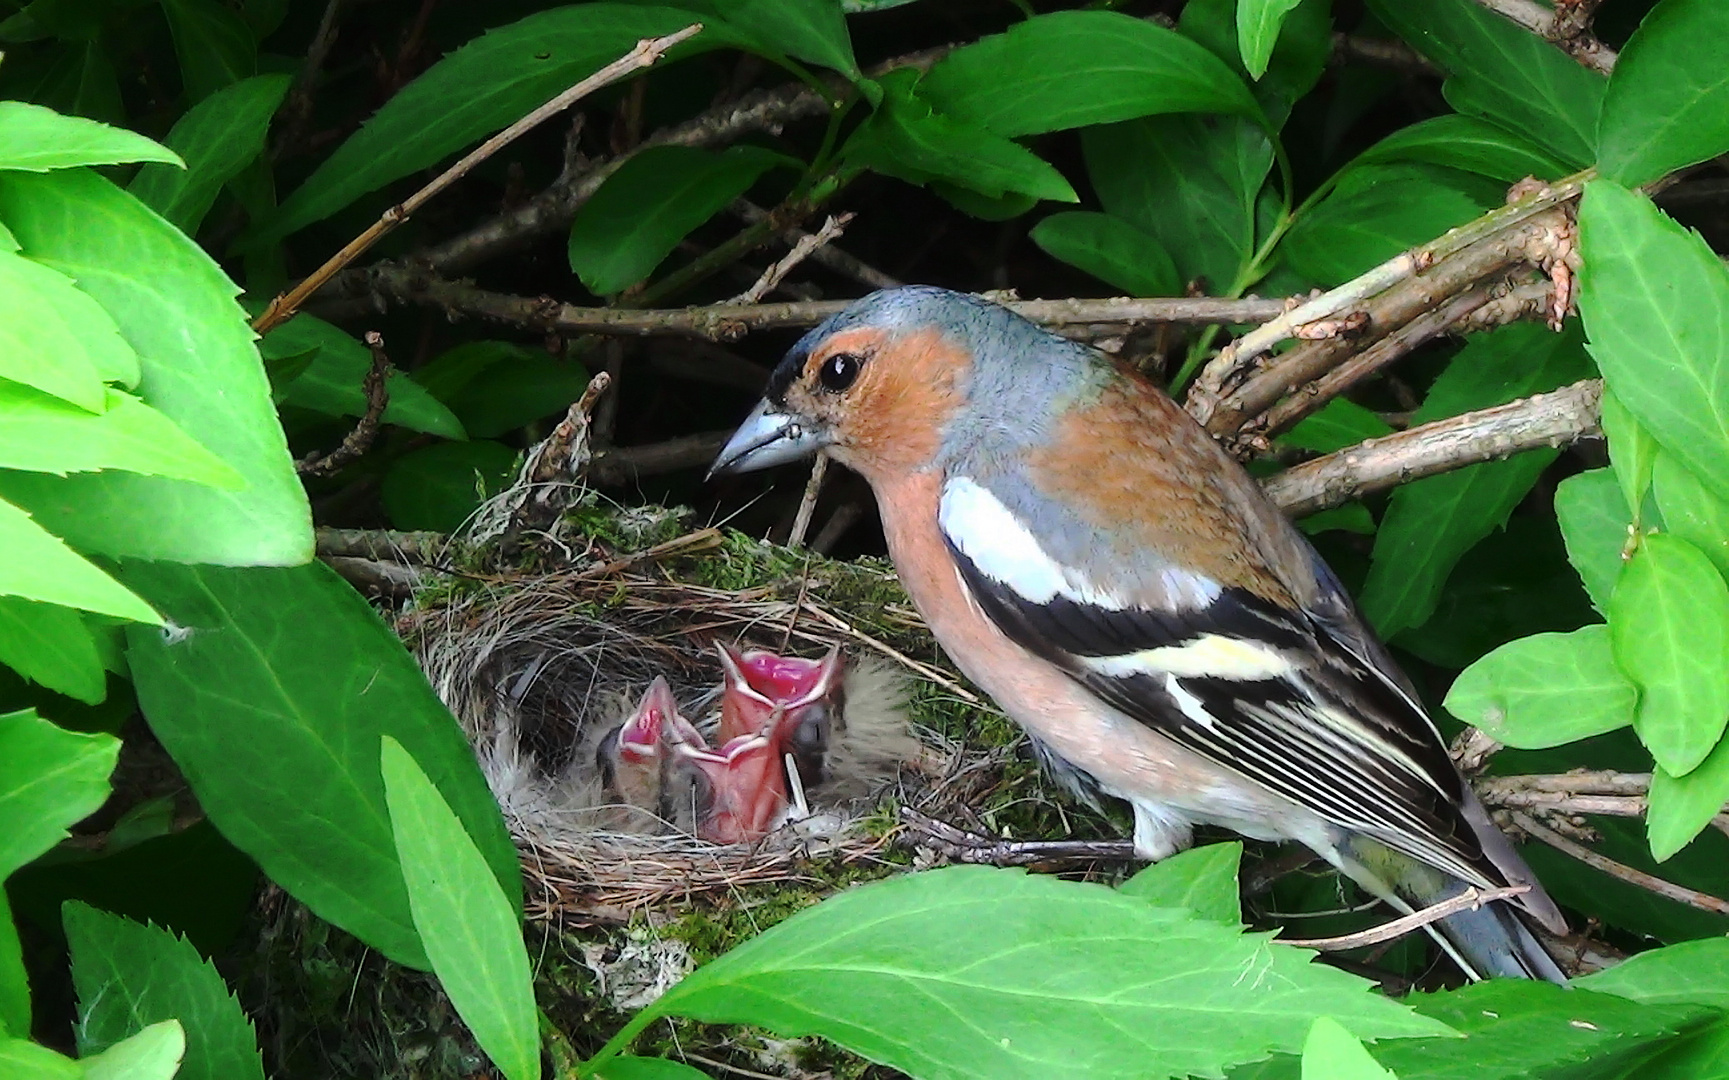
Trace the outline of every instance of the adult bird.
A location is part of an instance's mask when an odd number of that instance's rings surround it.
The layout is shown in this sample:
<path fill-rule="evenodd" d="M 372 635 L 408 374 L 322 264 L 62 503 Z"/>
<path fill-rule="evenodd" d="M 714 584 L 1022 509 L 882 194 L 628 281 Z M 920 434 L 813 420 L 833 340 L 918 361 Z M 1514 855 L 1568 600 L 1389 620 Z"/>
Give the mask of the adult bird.
<path fill-rule="evenodd" d="M 953 661 L 1060 763 L 1070 783 L 1126 800 L 1134 810 L 1136 852 L 1155 861 L 1189 845 L 1194 823 L 1217 824 L 1254 838 L 1303 842 L 1373 894 L 1406 912 L 1472 889 L 1527 885 L 1524 895 L 1453 914 L 1430 930 L 1470 976 L 1564 977 L 1521 918 L 1564 933 L 1561 914 L 1464 782 L 1418 697 L 1320 557 L 1242 468 L 1169 398 L 1134 371 L 983 300 L 932 287 L 873 292 L 802 337 L 771 375 L 765 397 L 722 450 L 713 472 L 743 472 L 790 461 L 822 449 L 863 476 L 874 490 L 890 555 L 911 598 Z"/>

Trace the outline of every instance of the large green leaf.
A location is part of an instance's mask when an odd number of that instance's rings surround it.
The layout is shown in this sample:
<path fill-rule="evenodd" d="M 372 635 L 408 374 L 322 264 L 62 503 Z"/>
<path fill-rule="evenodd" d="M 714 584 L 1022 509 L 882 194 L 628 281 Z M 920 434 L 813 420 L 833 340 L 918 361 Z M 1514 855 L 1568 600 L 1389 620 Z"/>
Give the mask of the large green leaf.
<path fill-rule="evenodd" d="M 1553 181 L 1572 170 L 1562 161 L 1523 138 L 1487 121 L 1460 114 L 1446 114 L 1417 122 L 1394 131 L 1354 159 L 1353 165 L 1402 161 L 1410 161 L 1462 170 L 1509 184 L 1528 176 Z"/>
<path fill-rule="evenodd" d="M 181 1068 L 182 1060 L 187 1051 L 187 1037 L 179 1020 L 169 1019 L 155 1023 L 97 1054 L 81 1058 L 79 1062 L 84 1080 L 171 1080 L 188 1075 Z"/>
<path fill-rule="evenodd" d="M 1386 25 L 1450 74 L 1443 92 L 1457 110 L 1484 117 L 1525 136 L 1576 168 L 1594 159 L 1598 110 L 1608 80 L 1582 66 L 1548 42 L 1470 0 L 1426 0 L 1421 4 L 1400 0 L 1368 0 L 1369 9 Z"/>
<path fill-rule="evenodd" d="M 1331 1017 L 1321 1016 L 1315 1020 L 1305 1041 L 1302 1054 L 1302 1080 L 1397 1080 L 1395 1076 L 1379 1065 L 1357 1038 Z"/>
<path fill-rule="evenodd" d="M 1644 184 L 1676 169 L 1708 159 L 1729 149 L 1729 64 L 1725 64 L 1724 47 L 1729 40 L 1729 7 L 1716 0 L 1665 0 L 1652 8 L 1621 51 L 1603 101 L 1598 131 L 1597 158 L 1600 175 L 1630 187 Z"/>
<path fill-rule="evenodd" d="M 1660 454 L 1660 448 L 1654 437 L 1633 416 L 1611 389 L 1605 389 L 1600 400 L 1600 426 L 1607 442 L 1611 465 L 1628 507 L 1643 508 L 1647 494 L 1651 488 L 1655 461 Z"/>
<path fill-rule="evenodd" d="M 71 733 L 37 716 L 32 709 L 0 715 L 0 881 L 68 835 L 66 829 L 96 811 L 109 796 L 108 778 L 118 758 L 120 742 L 110 735 Z"/>
<path fill-rule="evenodd" d="M 60 305 L 49 298 L 53 293 L 74 288 L 68 278 L 13 252 L 0 251 L 0 379 L 27 386 L 74 404 L 89 413 L 100 413 L 106 406 L 106 390 L 97 360 L 86 349 L 82 332 L 66 318 Z"/>
<path fill-rule="evenodd" d="M 1574 985 L 1579 988 L 1652 1004 L 1701 1004 L 1729 1010 L 1729 939 L 1718 937 L 1697 941 L 1686 942 L 1637 954 L 1608 969 L 1575 980 Z"/>
<path fill-rule="evenodd" d="M 1071 202 L 1079 201 L 1072 188 L 1055 168 L 1022 146 L 975 123 L 959 121 L 938 112 L 913 89 L 918 77 L 911 71 L 891 72 L 881 80 L 884 100 L 872 117 L 851 136 L 842 153 L 848 162 L 915 184 L 943 182 L 994 200 L 1011 195 Z"/>
<path fill-rule="evenodd" d="M 0 468 L 62 474 L 110 469 L 182 479 L 230 490 L 244 488 L 246 481 L 236 470 L 191 439 L 165 415 L 132 396 L 112 388 L 105 390 L 106 410 L 97 415 L 25 386 L 0 380 Z"/>
<path fill-rule="evenodd" d="M 707 1080 L 707 1074 L 683 1063 L 663 1058 L 651 1058 L 621 1055 L 610 1059 L 594 1074 L 600 1080 Z M 895 0 L 895 2 L 909 2 L 909 0 Z"/>
<path fill-rule="evenodd" d="M 185 236 L 104 179 L 83 170 L 47 174 L 0 173 L 0 216 L 23 246 L 23 253 L 65 273 L 107 310 L 143 363 L 141 398 L 244 476 L 247 487 L 229 492 L 181 480 L 110 471 L 59 478 L 20 473 L 0 475 L 0 494 L 29 508 L 41 523 L 84 549 L 107 554 L 225 563 L 295 563 L 311 558 L 313 548 L 308 500 L 293 467 L 245 316 L 233 299 L 236 289 L 211 259 Z"/>
<path fill-rule="evenodd" d="M 1253 252 L 1256 239 L 1255 204 L 1273 160 L 1272 146 L 1264 133 L 1248 121 L 1174 114 L 1085 129 L 1081 137 L 1089 177 L 1105 211 L 1134 225 L 1157 240 L 1170 255 L 1183 282 L 1202 281 L 1209 292 L 1221 293 L 1233 285 Z"/>
<path fill-rule="evenodd" d="M 141 135 L 79 117 L 61 115 L 50 109 L 20 101 L 0 101 L 0 170 L 46 171 L 83 165 L 104 165 L 143 161 L 180 165 L 181 160 L 173 151 Z"/>
<path fill-rule="evenodd" d="M 1370 572 L 1359 597 L 1365 614 L 1384 638 L 1423 623 L 1433 614 L 1449 573 L 1468 550 L 1504 523 L 1557 453 L 1543 448 L 1500 461 L 1482 463 L 1405 485 L 1394 492 L 1377 533 Z M 1537 324 L 1523 322 L 1472 337 L 1437 380 L 1410 422 L 1418 425 L 1507 402 L 1575 381 L 1590 373 L 1577 325 L 1558 335 Z"/>
<path fill-rule="evenodd" d="M 1633 725 L 1660 765 L 1678 777 L 1696 768 L 1717 744 L 1729 719 L 1729 585 L 1699 550 L 1677 537 L 1661 533 L 1646 536 L 1621 574 L 1608 608 L 1615 662 L 1638 685 L 1641 695 Z"/>
<path fill-rule="evenodd" d="M 1156 239 L 1124 220 L 1108 214 L 1085 211 L 1070 211 L 1050 215 L 1031 229 L 1030 238 L 1051 256 L 1078 268 L 1117 289 L 1136 296 L 1174 296 L 1182 294 L 1182 284 L 1170 255 Z"/>
<path fill-rule="evenodd" d="M 1139 899 L 1155 907 L 1183 909 L 1198 917 L 1235 927 L 1242 924 L 1239 890 L 1239 869 L 1243 847 L 1239 840 L 1200 846 L 1164 859 L 1141 870 L 1119 887 L 1119 892 Z"/>
<path fill-rule="evenodd" d="M 617 3 L 589 3 L 549 9 L 493 30 L 450 53 L 397 93 L 285 200 L 276 216 L 260 225 L 248 240 L 262 245 L 332 215 L 365 194 L 432 164 L 505 126 L 632 49 L 639 39 L 669 34 L 703 19 L 677 8 Z M 682 56 L 733 43 L 726 28 L 710 21 L 696 38 L 681 45 L 669 55 Z"/>
<path fill-rule="evenodd" d="M 1252 76 L 1244 62 L 1239 31 L 1239 0 L 1191 0 L 1184 4 L 1177 25 L 1178 32 L 1208 48 L 1242 78 L 1250 82 L 1250 91 L 1264 109 L 1270 129 L 1282 128 L 1295 101 L 1314 88 L 1327 66 L 1333 50 L 1333 28 L 1329 0 L 1300 0 L 1294 5 L 1278 0 L 1270 2 L 1286 7 L 1264 73 Z"/>
<path fill-rule="evenodd" d="M 1457 170 L 1427 165 L 1393 164 L 1351 167 L 1332 192 L 1297 218 L 1280 248 L 1290 268 L 1307 279 L 1325 286 L 1338 285 L 1409 249 L 1476 217 L 1503 200 L 1496 184 Z"/>
<path fill-rule="evenodd" d="M 0 661 L 32 682 L 91 704 L 101 703 L 106 694 L 106 673 L 92 633 L 74 609 L 31 601 L 15 596 L 0 596 Z"/>
<path fill-rule="evenodd" d="M 1603 468 L 1578 474 L 1558 484 L 1554 502 L 1568 557 L 1597 610 L 1606 613 L 1623 567 L 1622 552 L 1628 541 L 1631 516 L 1622 491 L 1611 469 Z"/>
<path fill-rule="evenodd" d="M 264 1073 L 252 1024 L 217 970 L 190 942 L 169 930 L 124 919 L 75 900 L 66 903 L 62 915 L 70 949 L 72 977 L 79 1001 L 79 1019 L 75 1028 L 81 1058 L 97 1055 L 160 1021 L 178 1019 L 186 1032 L 185 1054 L 177 1080 L 263 1080 Z"/>
<path fill-rule="evenodd" d="M 81 609 L 155 625 L 162 621 L 150 606 L 32 520 L 30 513 L 0 499 L 0 583 L 0 594 Z"/>
<path fill-rule="evenodd" d="M 1546 633 L 1523 638 L 1501 646 L 1464 671 L 1450 687 L 1444 704 L 1448 712 L 1506 745 L 1529 750 L 1557 746 L 1620 728 L 1633 721 L 1638 692 L 1615 665 L 1607 626 L 1594 624 L 1569 633 Z"/>
<path fill-rule="evenodd" d="M 269 332 L 258 344 L 260 353 L 267 365 L 293 361 L 300 369 L 280 389 L 281 403 L 331 416 L 361 417 L 368 407 L 363 387 L 373 361 L 369 348 L 335 325 L 301 312 Z M 383 422 L 450 439 L 466 439 L 465 429 L 449 408 L 393 365 L 386 379 L 387 399 Z"/>
<path fill-rule="evenodd" d="M 86 1080 L 86 1075 L 79 1063 L 23 1038 L 8 1039 L 0 1036 L 0 1074 L 11 1080 Z"/>
<path fill-rule="evenodd" d="M 154 164 L 141 168 L 127 190 L 189 235 L 194 235 L 222 187 L 263 153 L 269 125 L 292 80 L 285 74 L 249 77 L 212 94 L 186 112 L 164 138 L 167 145 L 185 158 L 185 168 Z"/>
<path fill-rule="evenodd" d="M 288 569 L 242 569 L 127 563 L 124 578 L 170 613 L 179 631 L 128 634 L 128 658 L 145 717 L 181 768 L 210 819 L 278 883 L 318 913 L 399 961 L 423 968 L 427 962 L 411 918 L 378 770 L 377 741 L 387 733 L 413 752 L 463 821 L 513 902 L 521 889 L 514 849 L 468 743 L 397 638 L 357 593 L 321 563 Z"/>
<path fill-rule="evenodd" d="M 1364 992 L 1368 984 L 1308 960 L 1308 954 L 1100 886 L 973 866 L 899 876 L 844 892 L 794 916 L 694 973 L 656 1002 L 637 1023 L 665 1014 L 765 1026 L 783 1035 L 820 1034 L 864 1056 L 915 1076 L 1087 1078 L 1217 1075 L 1221 1067 L 1300 1047 L 1314 1014 L 1330 1014 L 1361 1038 L 1383 1038 L 1443 1034 L 1446 1027 L 1413 1015 L 1396 1003 Z"/>
<path fill-rule="evenodd" d="M 759 147 L 740 145 L 720 153 L 672 145 L 648 148 L 626 161 L 575 214 L 568 239 L 569 264 L 589 290 L 598 295 L 611 295 L 647 277 L 687 235 L 745 192 L 769 168 L 794 162 L 782 155 Z"/>
<path fill-rule="evenodd" d="M 1582 266 L 1579 304 L 1593 355 L 1612 391 L 1659 443 L 1720 494 L 1729 498 L 1729 270 L 1703 240 L 1657 210 L 1648 199 L 1607 180 L 1588 184 L 1580 214 Z"/>
<path fill-rule="evenodd" d="M 463 825 L 410 754 L 388 734 L 382 738 L 381 767 L 390 818 L 414 921 L 435 974 L 457 1011 L 495 1065 L 511 1080 L 536 1080 L 540 1077 L 538 1023 L 532 977 L 520 923 L 521 906 L 508 898 Z"/>
<path fill-rule="evenodd" d="M 711 0 L 695 6 L 714 11 L 736 30 L 750 37 L 762 47 L 785 53 L 795 58 L 829 67 L 856 80 L 860 75 L 839 0 Z"/>
<path fill-rule="evenodd" d="M 1265 74 L 1285 18 L 1301 0 L 1237 0 L 1237 23 L 1239 50 L 1243 64 L 1251 76 L 1258 79 Z"/>
<path fill-rule="evenodd" d="M 413 373 L 412 379 L 454 412 L 466 433 L 477 438 L 494 438 L 520 428 L 536 420 L 562 413 L 582 395 L 590 377 L 581 362 L 550 356 L 546 350 L 500 341 L 467 342 L 443 353 Z"/>
<path fill-rule="evenodd" d="M 1660 764 L 1653 770 L 1646 824 L 1652 856 L 1660 862 L 1670 858 L 1697 837 L 1723 809 L 1729 798 L 1729 740 L 1720 740 L 1700 764 L 1684 775 L 1675 775 Z"/>
<path fill-rule="evenodd" d="M 1390 434 L 1393 429 L 1377 413 L 1344 397 L 1336 397 L 1276 439 L 1280 444 L 1318 453 L 1325 454 Z"/>
<path fill-rule="evenodd" d="M 60 357 L 63 364 L 92 367 L 100 380 L 134 389 L 142 378 L 142 365 L 137 353 L 123 336 L 114 318 L 95 299 L 77 287 L 69 277 L 35 261 L 9 254 L 17 248 L 8 232 L 8 270 L 15 283 L 26 290 L 38 308 L 25 316 L 26 325 L 33 329 L 31 348 L 54 345 L 61 332 L 52 324 L 59 324 L 72 339 L 71 353 Z M 107 403 L 97 402 L 96 412 L 107 407 Z"/>
<path fill-rule="evenodd" d="M 1664 452 L 1657 456 L 1652 469 L 1653 490 L 1665 530 L 1689 542 L 1702 551 L 1725 577 L 1729 579 L 1729 500 L 1719 497 L 1672 454 Z"/>
<path fill-rule="evenodd" d="M 30 989 L 24 964 L 21 943 L 12 914 L 6 889 L 0 887 L 0 1042 L 13 1032 L 22 1034 L 30 1032 L 32 1012 Z"/>
<path fill-rule="evenodd" d="M 1174 31 L 1113 11 L 1066 11 L 1034 16 L 1001 33 L 959 49 L 935 65 L 920 84 L 920 93 L 943 113 L 1009 137 L 1167 113 L 1216 112 L 1262 120 L 1261 109 L 1240 79 L 1210 51 Z"/>
<path fill-rule="evenodd" d="M 216 0 L 161 0 L 174 43 L 186 96 L 190 102 L 198 102 L 256 73 L 258 57 L 252 32 L 238 12 Z"/>

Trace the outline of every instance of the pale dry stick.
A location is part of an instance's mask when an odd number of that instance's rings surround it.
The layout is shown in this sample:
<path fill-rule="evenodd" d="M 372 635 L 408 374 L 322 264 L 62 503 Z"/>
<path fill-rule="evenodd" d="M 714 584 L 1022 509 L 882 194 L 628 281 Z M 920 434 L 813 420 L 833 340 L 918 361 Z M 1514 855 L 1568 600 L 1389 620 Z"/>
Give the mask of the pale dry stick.
<path fill-rule="evenodd" d="M 1200 422 L 1207 423 L 1230 378 L 1280 342 L 1292 336 L 1298 326 L 1328 318 L 1415 276 L 1432 265 L 1492 235 L 1519 225 L 1539 213 L 1576 198 L 1596 172 L 1593 168 L 1576 173 L 1456 228 L 1424 246 L 1403 253 L 1336 288 L 1281 313 L 1221 351 L 1202 371 L 1187 407 Z"/>
<path fill-rule="evenodd" d="M 787 545 L 790 549 L 803 546 L 827 470 L 829 456 L 826 451 L 819 450 L 815 456 L 809 478 L 797 510 Z"/>
<path fill-rule="evenodd" d="M 829 216 L 817 233 L 800 236 L 787 255 L 769 267 L 750 288 L 724 303 L 730 306 L 739 306 L 758 303 L 779 285 L 794 268 L 842 234 L 846 225 L 853 220 L 854 214 L 847 212 Z"/>
<path fill-rule="evenodd" d="M 1542 446 L 1559 447 L 1600 434 L 1598 417 L 1602 386 L 1600 380 L 1586 380 L 1560 389 L 1492 408 L 1476 411 L 1368 441 L 1298 465 L 1263 481 L 1263 489 L 1289 516 L 1302 517 L 1396 485 Z"/>
<path fill-rule="evenodd" d="M 584 79 L 485 142 L 404 201 L 386 210 L 379 220 L 362 232 L 288 293 L 277 296 L 253 323 L 253 330 L 261 335 L 284 321 L 336 273 L 409 218 L 420 207 L 519 136 L 594 91 L 658 61 L 667 50 L 700 32 L 703 24 L 697 23 L 664 37 L 642 40 L 627 54 Z"/>
<path fill-rule="evenodd" d="M 1557 3 L 1553 9 L 1531 0 L 1476 0 L 1480 5 L 1559 47 L 1584 67 L 1605 75 L 1612 73 L 1619 55 L 1595 37 L 1584 23 L 1574 26 L 1563 9 L 1565 3 Z"/>
<path fill-rule="evenodd" d="M 1531 890 L 1529 884 L 1481 890 L 1471 887 L 1451 898 L 1372 928 L 1343 936 L 1314 939 L 1278 939 L 1283 945 L 1322 951 L 1342 951 L 1391 941 L 1462 911 L 1478 909 L 1487 903 L 1517 897 Z"/>
<path fill-rule="evenodd" d="M 816 250 L 811 257 L 812 261 L 844 276 L 851 278 L 872 289 L 897 288 L 904 283 L 831 244 Z M 769 211 L 743 198 L 734 201 L 729 208 L 733 214 L 748 224 L 755 224 L 769 217 Z M 795 243 L 807 234 L 795 228 L 783 231 L 782 237 Z"/>
<path fill-rule="evenodd" d="M 1542 825 L 1524 813 L 1512 811 L 1509 816 L 1518 827 L 1532 836 L 1581 862 L 1613 877 L 1668 899 L 1717 915 L 1729 915 L 1729 901 L 1670 882 L 1608 858 Z"/>

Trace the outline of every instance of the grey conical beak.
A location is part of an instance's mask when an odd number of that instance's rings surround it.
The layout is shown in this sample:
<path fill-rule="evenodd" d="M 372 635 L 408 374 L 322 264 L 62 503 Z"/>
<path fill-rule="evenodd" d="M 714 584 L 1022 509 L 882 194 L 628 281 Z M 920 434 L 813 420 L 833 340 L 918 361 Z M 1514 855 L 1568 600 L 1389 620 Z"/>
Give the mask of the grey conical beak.
<path fill-rule="evenodd" d="M 725 445 L 709 471 L 710 477 L 720 473 L 753 471 L 807 457 L 833 442 L 827 428 L 774 409 L 766 399 L 758 404 Z"/>

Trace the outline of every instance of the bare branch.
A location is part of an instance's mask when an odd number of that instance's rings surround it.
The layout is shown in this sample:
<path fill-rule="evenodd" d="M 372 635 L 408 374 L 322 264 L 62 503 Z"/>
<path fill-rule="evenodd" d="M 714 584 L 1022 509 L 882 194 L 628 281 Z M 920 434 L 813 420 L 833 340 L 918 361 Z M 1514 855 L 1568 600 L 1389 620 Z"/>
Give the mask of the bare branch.
<path fill-rule="evenodd" d="M 327 476 L 364 454 L 375 438 L 388 403 L 387 380 L 391 366 L 384 350 L 382 337 L 377 331 L 368 331 L 363 338 L 372 355 L 372 365 L 363 381 L 362 388 L 366 403 L 364 413 L 337 449 L 327 454 L 311 453 L 295 464 L 297 473 L 304 476 Z"/>
<path fill-rule="evenodd" d="M 1012 841 L 966 831 L 903 805 L 899 812 L 900 821 L 917 835 L 917 842 L 956 862 L 1000 866 L 1021 866 L 1059 862 L 1120 861 L 1136 859 L 1132 841 Z"/>
<path fill-rule="evenodd" d="M 1562 446 L 1599 433 L 1598 414 L 1602 386 L 1599 380 L 1587 380 L 1547 393 L 1417 427 L 1363 443 L 1288 469 L 1262 482 L 1269 496 L 1294 518 L 1342 504 L 1360 496 L 1424 477 L 1543 446 Z"/>
<path fill-rule="evenodd" d="M 725 303 L 736 306 L 758 303 L 778 286 L 792 270 L 840 236 L 855 215 L 849 212 L 828 217 L 822 227 L 814 234 L 798 233 L 798 238 L 787 255 L 769 267 L 748 290 Z"/>
<path fill-rule="evenodd" d="M 1515 811 L 1509 816 L 1519 828 L 1539 840 L 1599 871 L 1665 898 L 1717 915 L 1729 915 L 1729 901 L 1670 882 L 1608 858 L 1542 825 L 1524 813 Z"/>
<path fill-rule="evenodd" d="M 1617 53 L 1603 44 L 1590 30 L 1590 14 L 1597 0 L 1557 0 L 1553 9 L 1530 0 L 1476 0 L 1480 5 L 1559 47 L 1583 66 L 1605 75 L 1611 74 L 1618 57 Z"/>
<path fill-rule="evenodd" d="M 830 244 L 817 249 L 810 255 L 811 260 L 872 289 L 897 288 L 904 283 Z M 770 212 L 742 198 L 734 201 L 730 208 L 735 215 L 748 223 L 754 224 L 768 217 Z M 796 245 L 806 234 L 796 229 L 789 229 L 782 232 L 782 238 Z"/>
<path fill-rule="evenodd" d="M 1531 885 L 1519 885 L 1483 890 L 1471 887 L 1456 896 L 1370 929 L 1342 936 L 1316 939 L 1279 939 L 1283 944 L 1320 951 L 1343 951 L 1393 940 L 1465 910 L 1476 910 L 1486 903 L 1513 898 L 1530 891 Z"/>
<path fill-rule="evenodd" d="M 404 532 L 384 530 L 340 529 L 322 527 L 316 530 L 316 551 L 319 556 L 337 556 L 403 563 L 430 564 L 441 558 L 448 538 L 445 534 L 427 531 L 412 531 Z"/>
<path fill-rule="evenodd" d="M 820 450 L 815 455 L 811 472 L 798 508 L 787 544 L 791 549 L 803 546 L 827 470 L 829 456 L 826 451 Z"/>

